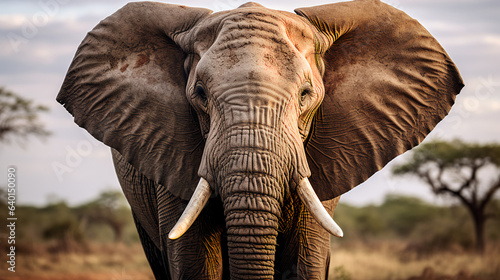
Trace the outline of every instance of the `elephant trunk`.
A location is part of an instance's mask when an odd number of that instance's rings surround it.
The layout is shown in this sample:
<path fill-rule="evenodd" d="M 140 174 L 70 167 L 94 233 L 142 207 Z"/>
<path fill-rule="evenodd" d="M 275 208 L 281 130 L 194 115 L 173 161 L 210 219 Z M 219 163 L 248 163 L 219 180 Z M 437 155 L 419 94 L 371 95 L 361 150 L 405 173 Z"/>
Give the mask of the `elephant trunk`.
<path fill-rule="evenodd" d="M 281 215 L 281 200 L 282 194 L 277 190 L 281 188 L 275 178 L 267 175 L 250 175 L 245 176 L 237 175 L 226 178 L 222 189 L 225 189 L 224 202 L 228 246 L 229 260 L 231 279 L 273 279 L 274 273 L 274 265 L 278 231 L 278 221 Z"/>

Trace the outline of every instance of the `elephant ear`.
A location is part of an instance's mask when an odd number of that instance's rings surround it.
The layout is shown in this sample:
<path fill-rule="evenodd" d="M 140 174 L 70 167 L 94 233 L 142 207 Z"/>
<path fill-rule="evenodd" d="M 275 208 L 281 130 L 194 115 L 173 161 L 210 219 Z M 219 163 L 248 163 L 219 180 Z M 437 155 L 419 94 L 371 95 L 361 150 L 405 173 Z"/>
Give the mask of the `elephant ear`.
<path fill-rule="evenodd" d="M 69 69 L 57 99 L 74 117 L 76 123 L 105 144 L 115 149 L 133 166 L 148 178 L 165 186 L 168 190 L 184 199 L 189 199 L 197 183 L 197 169 L 201 159 L 204 143 L 198 122 L 185 96 L 186 78 L 184 72 L 184 53 L 182 43 L 189 32 L 200 20 L 210 14 L 211 10 L 149 2 L 137 2 L 128 4 L 98 24 L 85 38 L 79 47 Z"/>
<path fill-rule="evenodd" d="M 419 144 L 438 122 L 446 116 L 464 84 L 456 67 L 442 47 L 418 22 L 402 12 L 379 1 L 364 0 L 297 9 L 296 13 L 308 19 L 317 29 L 319 38 L 325 41 L 318 46 L 324 49 L 323 61 L 325 65 L 324 81 L 325 89 L 324 100 L 315 117 L 315 123 L 305 150 L 312 173 L 310 180 L 321 200 L 325 200 L 341 195 L 364 181 L 395 157 Z"/>

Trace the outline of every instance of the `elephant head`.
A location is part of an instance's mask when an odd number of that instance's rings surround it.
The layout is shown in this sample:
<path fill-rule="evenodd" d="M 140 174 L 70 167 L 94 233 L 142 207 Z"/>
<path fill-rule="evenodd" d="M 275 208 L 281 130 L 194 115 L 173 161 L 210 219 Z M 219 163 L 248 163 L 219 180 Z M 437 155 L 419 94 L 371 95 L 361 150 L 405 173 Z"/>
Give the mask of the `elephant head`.
<path fill-rule="evenodd" d="M 320 202 L 333 199 L 364 181 L 393 158 L 418 144 L 448 112 L 463 84 L 457 69 L 442 47 L 419 23 L 402 12 L 378 1 L 361 0 L 350 2 L 298 9 L 295 14 L 267 9 L 255 3 L 248 3 L 234 10 L 215 13 L 205 9 L 148 2 L 129 4 L 101 22 L 88 34 L 78 49 L 57 99 L 75 118 L 75 122 L 105 144 L 115 149 L 125 160 L 142 174 L 179 198 L 191 201 L 171 233 L 170 238 L 177 238 L 188 229 L 210 196 L 221 201 L 224 210 L 231 278 L 268 279 L 273 277 L 279 223 L 287 197 L 298 195 L 308 210 L 328 232 L 337 235 L 342 234 Z M 246 252 L 251 252 L 251 257 L 240 257 Z"/>

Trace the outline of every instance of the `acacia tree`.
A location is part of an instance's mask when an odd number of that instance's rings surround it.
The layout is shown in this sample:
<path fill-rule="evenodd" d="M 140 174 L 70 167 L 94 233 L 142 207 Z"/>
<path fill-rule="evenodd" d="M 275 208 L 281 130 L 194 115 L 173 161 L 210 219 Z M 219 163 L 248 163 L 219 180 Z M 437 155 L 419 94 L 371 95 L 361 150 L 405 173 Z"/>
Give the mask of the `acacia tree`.
<path fill-rule="evenodd" d="M 500 144 L 489 144 L 483 145 L 466 143 L 456 140 L 451 142 L 436 141 L 421 145 L 415 149 L 410 159 L 405 163 L 397 166 L 392 170 L 395 175 L 411 174 L 428 184 L 436 195 L 448 195 L 457 199 L 467 208 L 473 220 L 476 240 L 475 248 L 477 252 L 483 253 L 485 248 L 485 222 L 494 215 L 487 212 L 487 207 L 493 199 L 495 194 L 500 188 Z"/>
<path fill-rule="evenodd" d="M 4 142 L 9 143 L 12 138 L 16 138 L 21 140 L 21 142 L 31 136 L 46 137 L 50 135 L 50 132 L 45 129 L 43 124 L 38 119 L 38 113 L 49 111 L 47 107 L 33 104 L 33 101 L 24 98 L 3 88 L 0 88 L 0 142 Z"/>

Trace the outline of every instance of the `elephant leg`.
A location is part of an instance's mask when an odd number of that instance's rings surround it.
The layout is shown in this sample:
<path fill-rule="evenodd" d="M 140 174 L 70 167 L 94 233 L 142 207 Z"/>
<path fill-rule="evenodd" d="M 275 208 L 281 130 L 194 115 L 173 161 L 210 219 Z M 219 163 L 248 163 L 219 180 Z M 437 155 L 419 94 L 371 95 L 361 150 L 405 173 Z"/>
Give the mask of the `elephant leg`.
<path fill-rule="evenodd" d="M 132 212 L 134 220 L 141 242 L 144 251 L 150 266 L 156 279 L 167 280 L 171 279 L 169 274 L 168 267 L 163 265 L 163 259 L 161 250 L 156 246 L 146 231 L 142 226 L 137 216 Z"/>
<path fill-rule="evenodd" d="M 301 232 L 299 236 L 299 244 L 298 275 L 298 279 L 328 279 L 328 275 L 330 262 L 330 235 L 311 215 L 308 211 L 304 209 L 302 215 L 301 224 L 300 228 Z M 326 210 L 332 215 L 338 203 L 340 196 L 330 200 L 322 202 Z"/>
<path fill-rule="evenodd" d="M 317 279 L 323 280 L 328 278 L 330 259 L 330 234 L 323 229 L 306 209 L 296 194 L 292 194 L 284 204 L 283 213 L 283 220 L 280 224 L 281 233 L 279 237 L 279 246 L 276 259 L 276 270 L 275 279 L 302 279 L 306 280 Z M 329 213 L 332 215 L 340 197 L 328 201 L 324 201 L 323 204 Z"/>
<path fill-rule="evenodd" d="M 161 185 L 145 177 L 127 162 L 123 158 L 117 151 L 112 150 L 115 169 L 124 193 L 131 207 L 142 244 L 147 257 L 156 279 L 215 279 L 220 280 L 223 276 L 223 270 L 222 266 L 224 255 L 221 249 L 221 242 L 224 225 L 224 217 L 221 202 L 210 201 L 192 226 L 181 238 L 174 240 L 168 239 L 168 234 L 180 217 L 188 202 L 180 199 L 169 192 Z"/>
<path fill-rule="evenodd" d="M 156 192 L 157 184 L 147 178 L 141 174 L 127 162 L 123 158 L 116 150 L 111 149 L 116 173 L 125 196 L 131 207 L 132 212 L 137 231 L 139 235 L 145 254 L 151 267 L 156 279 L 171 279 L 168 265 L 165 265 L 162 257 L 158 218 Z"/>
<path fill-rule="evenodd" d="M 183 279 L 218 280 L 223 279 L 223 256 L 221 244 L 224 226 L 222 204 L 211 199 L 198 218 L 183 236 L 174 240 L 168 239 L 168 234 L 178 220 L 187 205 L 187 201 L 182 200 L 167 191 L 160 185 L 157 191 L 158 201 L 159 226 L 160 230 L 162 251 L 164 259 L 168 259 L 170 273 L 173 279 Z"/>
<path fill-rule="evenodd" d="M 116 173 L 124 194 L 130 206 L 132 211 L 140 225 L 154 244 L 159 248 L 160 246 L 160 236 L 158 232 L 158 218 L 156 192 L 156 186 L 157 184 L 145 177 L 126 161 L 123 158 L 116 150 L 111 149 Z"/>

